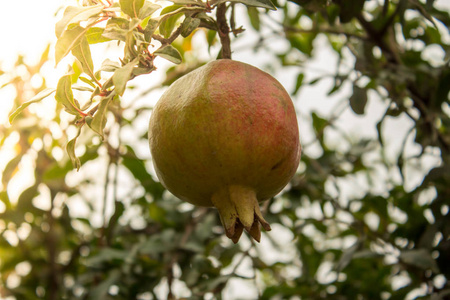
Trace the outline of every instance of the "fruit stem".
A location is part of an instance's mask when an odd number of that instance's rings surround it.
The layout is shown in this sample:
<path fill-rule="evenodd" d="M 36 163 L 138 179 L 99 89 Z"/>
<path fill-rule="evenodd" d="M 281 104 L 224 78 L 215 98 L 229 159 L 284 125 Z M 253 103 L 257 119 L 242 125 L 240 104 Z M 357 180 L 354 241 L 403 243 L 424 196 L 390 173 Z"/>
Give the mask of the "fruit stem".
<path fill-rule="evenodd" d="M 231 43 L 229 35 L 230 29 L 227 22 L 226 17 L 226 12 L 227 8 L 225 3 L 224 3 L 217 5 L 217 14 L 216 12 L 217 21 L 219 29 L 218 31 L 220 39 L 222 46 L 222 58 L 225 59 L 231 59 Z"/>
<path fill-rule="evenodd" d="M 237 243 L 244 229 L 257 241 L 260 241 L 261 236 L 260 223 L 267 232 L 271 230 L 270 226 L 263 217 L 261 213 L 255 191 L 249 188 L 237 185 L 230 185 L 214 194 L 211 200 L 214 206 L 218 209 L 222 224 L 225 230 L 226 235 L 235 243 Z"/>

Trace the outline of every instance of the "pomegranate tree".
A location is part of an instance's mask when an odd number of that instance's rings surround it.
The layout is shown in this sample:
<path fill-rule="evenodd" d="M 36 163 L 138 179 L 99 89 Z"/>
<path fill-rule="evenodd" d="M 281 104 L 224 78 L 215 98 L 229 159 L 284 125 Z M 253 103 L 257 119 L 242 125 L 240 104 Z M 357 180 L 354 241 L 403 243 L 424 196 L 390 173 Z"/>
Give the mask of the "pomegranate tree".
<path fill-rule="evenodd" d="M 287 92 L 275 78 L 255 67 L 244 63 L 226 59 L 211 62 L 197 69 L 174 82 L 163 95 L 154 108 L 149 125 L 149 142 L 156 172 L 163 185 L 178 198 L 198 206 L 213 206 L 217 208 L 227 236 L 237 243 L 244 229 L 256 240 L 260 240 L 260 223 L 265 230 L 270 230 L 270 226 L 263 217 L 258 202 L 269 199 L 281 191 L 293 176 L 298 166 L 301 152 L 296 114 L 293 104 Z"/>

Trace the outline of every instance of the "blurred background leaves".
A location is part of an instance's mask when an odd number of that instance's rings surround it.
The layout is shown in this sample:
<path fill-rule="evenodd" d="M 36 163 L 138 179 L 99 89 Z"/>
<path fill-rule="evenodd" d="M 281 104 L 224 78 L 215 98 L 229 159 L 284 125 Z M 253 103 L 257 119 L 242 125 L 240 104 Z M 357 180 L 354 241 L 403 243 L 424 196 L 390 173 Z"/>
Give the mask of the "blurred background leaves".
<path fill-rule="evenodd" d="M 147 149 L 146 125 L 154 99 L 162 89 L 184 74 L 218 56 L 220 48 L 213 18 L 208 14 L 192 15 L 192 2 L 203 8 L 207 4 L 195 1 L 179 1 L 166 8 L 166 13 L 182 8 L 159 24 L 159 30 L 149 21 L 141 36 L 135 36 L 133 42 L 138 48 L 123 48 L 124 61 L 102 66 L 122 84 L 114 97 L 110 97 L 104 108 L 96 111 L 89 130 L 75 122 L 81 119 L 67 115 L 67 108 L 77 115 L 85 103 L 59 101 L 45 110 L 46 119 L 27 108 L 17 115 L 12 126 L 2 125 L 0 129 L 0 146 L 14 153 L 3 157 L 0 224 L 0 296 L 13 299 L 221 299 L 450 299 L 450 253 L 450 128 L 449 13 L 434 1 L 403 0 L 393 1 L 274 1 L 277 12 L 231 2 L 227 15 L 232 30 L 237 34 L 232 43 L 233 55 L 239 57 L 241 41 L 251 36 L 242 50 L 269 58 L 259 66 L 273 72 L 293 74 L 289 82 L 283 82 L 290 90 L 298 109 L 304 152 L 299 170 L 289 186 L 278 196 L 262 205 L 273 232 L 263 235 L 261 245 L 244 238 L 237 246 L 225 239 L 216 210 L 208 208 L 196 208 L 177 199 L 165 190 L 154 175 Z M 89 61 L 82 53 L 97 43 L 115 39 L 127 41 L 132 24 L 109 18 L 107 30 L 90 26 L 86 43 L 73 50 L 71 86 L 78 80 L 91 83 L 92 98 L 81 96 L 90 84 L 77 92 L 74 98 L 88 103 L 100 94 L 94 90 L 100 80 L 105 87 L 107 78 L 91 70 L 101 62 Z M 41 70 L 47 64 L 54 64 L 48 47 L 37 64 L 29 65 L 19 55 L 13 71 L 0 71 L 1 87 L 15 90 L 14 109 L 39 95 L 51 93 Z M 162 35 L 164 44 L 178 26 L 183 37 L 171 41 L 170 49 L 160 50 L 159 56 L 181 64 L 167 66 L 164 79 L 128 82 L 135 75 L 127 66 L 143 48 L 138 47 L 155 32 Z M 303 100 L 307 89 L 323 89 L 322 81 L 329 82 L 328 96 L 340 98 L 329 114 L 322 110 L 302 111 L 302 106 L 319 99 Z M 323 47 L 331 50 L 337 59 L 326 73 L 311 73 L 311 63 Z M 358 136 L 341 124 L 345 118 L 350 127 L 361 126 L 357 121 L 364 117 L 374 118 L 373 128 L 363 128 L 373 134 Z M 398 120 L 411 124 L 398 141 L 399 149 L 392 148 L 390 134 L 399 130 Z M 79 7 L 78 13 L 90 17 L 101 14 L 96 6 Z M 66 150 L 66 145 L 73 159 L 79 157 L 81 168 L 77 174 Z M 18 181 L 29 183 L 12 198 Z M 120 1 L 124 13 L 133 15 L 127 1 Z M 156 7 L 146 5 L 146 15 L 142 19 L 156 11 Z M 141 65 L 142 69 L 153 71 L 153 65 Z M 61 36 L 72 33 L 60 28 Z M 77 144 L 69 144 L 77 136 Z"/>

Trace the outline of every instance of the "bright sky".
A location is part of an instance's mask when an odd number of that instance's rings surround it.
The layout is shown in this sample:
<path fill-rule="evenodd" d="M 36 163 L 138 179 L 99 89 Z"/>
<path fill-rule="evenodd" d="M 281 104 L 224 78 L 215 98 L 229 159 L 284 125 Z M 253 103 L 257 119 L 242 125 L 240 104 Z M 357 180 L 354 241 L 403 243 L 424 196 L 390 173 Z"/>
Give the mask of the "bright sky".
<path fill-rule="evenodd" d="M 75 1 L 49 0 L 42 1 L 30 0 L 16 0 L 14 1 L 0 1 L 0 9 L 1 13 L 0 22 L 0 39 L 3 45 L 0 49 L 0 61 L 7 65 L 13 61 L 17 54 L 24 54 L 31 59 L 37 59 L 46 46 L 49 40 L 53 42 L 56 38 L 54 34 L 55 13 L 60 6 L 76 3 Z"/>
<path fill-rule="evenodd" d="M 13 1 L 0 1 L 0 39 L 2 46 L 0 49 L 0 65 L 3 70 L 12 70 L 18 54 L 25 55 L 26 62 L 32 63 L 37 62 L 48 43 L 56 41 L 54 30 L 54 26 L 56 19 L 55 14 L 60 6 L 76 3 L 75 1 L 49 0 L 42 1 L 30 0 L 17 0 Z M 8 124 L 8 115 L 11 109 L 14 95 L 11 95 L 12 89 L 0 89 L 0 92 L 0 124 Z M 0 86 L 4 84 L 4 80 L 0 80 Z"/>

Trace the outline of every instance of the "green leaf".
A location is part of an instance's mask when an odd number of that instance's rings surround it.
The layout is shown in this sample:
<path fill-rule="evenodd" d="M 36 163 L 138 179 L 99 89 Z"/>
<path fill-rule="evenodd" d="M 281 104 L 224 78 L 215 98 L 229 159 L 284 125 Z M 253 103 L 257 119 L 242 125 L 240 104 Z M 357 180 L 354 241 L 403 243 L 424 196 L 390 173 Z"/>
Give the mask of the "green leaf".
<path fill-rule="evenodd" d="M 71 82 L 70 75 L 65 75 L 60 79 L 58 83 L 56 92 L 55 99 L 64 106 L 68 113 L 75 115 L 78 115 L 79 113 L 76 108 L 76 105 L 74 101 L 73 94 L 71 86 Z"/>
<path fill-rule="evenodd" d="M 75 90 L 87 92 L 92 92 L 90 93 L 94 92 L 94 89 L 90 87 L 81 86 L 77 85 L 72 85 L 72 89 Z M 81 80 L 86 78 L 80 77 L 80 79 L 82 79 Z M 96 88 L 95 84 L 93 87 Z M 92 82 L 90 85 L 92 86 Z"/>
<path fill-rule="evenodd" d="M 66 150 L 71 160 L 74 167 L 79 171 L 80 167 L 81 167 L 81 163 L 78 157 L 76 156 L 75 151 L 76 141 L 79 136 L 81 132 L 81 128 L 79 128 L 77 134 L 73 139 L 68 142 L 66 146 Z"/>
<path fill-rule="evenodd" d="M 88 29 L 85 35 L 86 38 L 89 44 L 103 43 L 104 42 L 110 41 L 110 39 L 104 36 L 103 35 L 105 29 L 104 28 L 96 27 L 92 27 Z"/>
<path fill-rule="evenodd" d="M 359 14 L 363 8 L 365 1 L 366 0 L 347 1 L 349 0 L 338 0 L 336 1 L 340 8 L 340 12 L 339 14 L 340 20 L 343 24 L 344 23 L 350 22 L 353 18 Z"/>
<path fill-rule="evenodd" d="M 126 153 L 122 156 L 122 162 L 123 166 L 127 168 L 135 178 L 140 182 L 141 186 L 155 198 L 157 199 L 161 199 L 164 191 L 164 187 L 160 183 L 153 180 L 152 175 L 147 171 L 144 160 L 137 157 L 133 149 L 129 145 L 125 148 L 127 149 Z M 152 213 L 152 210 L 149 211 Z"/>
<path fill-rule="evenodd" d="M 276 10 L 276 8 L 273 3 L 269 0 L 220 0 L 218 1 L 212 1 L 211 0 L 210 5 L 216 5 L 227 2 L 237 3 L 241 3 L 248 6 L 260 7 L 272 10 Z"/>
<path fill-rule="evenodd" d="M 216 43 L 217 38 L 217 31 L 213 30 L 208 30 L 207 33 L 207 37 L 206 35 L 208 46 L 208 51 L 210 51 L 212 46 Z"/>
<path fill-rule="evenodd" d="M 105 29 L 102 36 L 111 40 L 117 40 L 125 42 L 127 36 L 128 30 L 125 30 L 120 28 L 116 25 L 112 25 L 114 26 L 110 26 Z"/>
<path fill-rule="evenodd" d="M 139 18 L 139 13 L 144 4 L 144 0 L 121 0 L 119 1 L 121 9 L 121 10 L 132 18 Z"/>
<path fill-rule="evenodd" d="M 16 208 L 17 211 L 25 212 L 26 211 L 31 211 L 36 208 L 33 207 L 32 201 L 38 194 L 39 196 L 38 184 L 35 184 L 30 187 L 24 190 L 20 195 L 15 208 Z M 21 218 L 23 218 L 22 215 Z"/>
<path fill-rule="evenodd" d="M 359 115 L 365 114 L 364 113 L 368 98 L 367 95 L 367 90 L 359 87 L 355 85 L 353 87 L 353 93 L 349 100 L 350 106 L 355 113 Z"/>
<path fill-rule="evenodd" d="M 19 154 L 8 162 L 4 169 L 2 173 L 2 183 L 3 187 L 6 187 L 9 181 L 17 170 L 20 162 L 22 160 L 23 154 Z"/>
<path fill-rule="evenodd" d="M 154 54 L 159 56 L 172 62 L 176 64 L 180 64 L 182 62 L 182 58 L 180 53 L 179 53 L 177 49 L 170 45 L 167 45 L 167 46 L 160 48 L 154 52 Z"/>
<path fill-rule="evenodd" d="M 357 241 L 351 246 L 347 249 L 344 250 L 339 260 L 335 265 L 335 270 L 339 272 L 340 272 L 348 266 L 352 260 L 354 255 L 356 251 L 360 249 L 361 245 L 361 241 Z"/>
<path fill-rule="evenodd" d="M 81 21 L 85 21 L 92 17 L 100 14 L 103 10 L 103 5 L 94 5 L 96 6 L 78 7 L 70 6 L 65 9 L 64 15 L 62 19 L 56 23 L 55 30 L 56 35 L 59 39 L 63 33 L 68 25 L 78 23 Z"/>
<path fill-rule="evenodd" d="M 167 7 L 162 10 L 161 13 L 162 18 L 161 21 L 159 28 L 160 33 L 166 38 L 168 38 L 171 34 L 172 33 L 179 18 L 183 16 L 181 9 L 178 13 L 178 9 L 182 8 L 182 6 L 177 5 L 173 5 L 168 7 Z M 175 13 L 171 14 L 169 14 L 173 12 Z"/>
<path fill-rule="evenodd" d="M 115 86 L 115 90 L 118 95 L 122 96 L 125 91 L 127 82 L 129 81 L 132 74 L 133 69 L 136 65 L 138 61 L 138 57 L 132 61 L 128 63 L 124 66 L 116 70 L 113 75 L 112 79 Z"/>
<path fill-rule="evenodd" d="M 200 24 L 200 19 L 190 17 L 186 17 L 182 24 L 181 33 L 182 36 L 185 37 L 189 36 Z"/>
<path fill-rule="evenodd" d="M 55 64 L 57 65 L 72 49 L 76 47 L 87 31 L 87 29 L 77 25 L 72 28 L 65 31 L 56 43 L 55 48 Z"/>
<path fill-rule="evenodd" d="M 86 117 L 86 122 L 90 128 L 102 137 L 102 141 L 104 137 L 103 132 L 103 131 L 106 125 L 107 115 L 108 110 L 107 109 L 110 102 L 113 98 L 115 93 L 111 93 L 108 97 L 102 99 L 96 112 L 94 116 L 95 117 Z"/>
<path fill-rule="evenodd" d="M 5 191 L 0 191 L 0 201 L 5 205 L 7 210 L 12 208 L 12 207 L 8 194 L 5 189 Z"/>
<path fill-rule="evenodd" d="M 297 4 L 309 12 L 316 12 L 323 11 L 327 9 L 327 7 L 333 7 L 330 5 L 328 0 L 294 0 L 291 2 L 293 2 Z M 332 24 L 332 22 L 329 23 Z"/>
<path fill-rule="evenodd" d="M 90 290 L 89 295 L 86 299 L 91 300 L 105 299 L 109 298 L 108 296 L 108 292 L 111 286 L 116 283 L 116 282 L 121 281 L 121 277 L 122 275 L 119 269 L 113 269 L 108 275 L 108 277 L 103 281 Z"/>
<path fill-rule="evenodd" d="M 159 9 L 162 7 L 149 1 L 145 1 L 142 7 L 139 12 L 139 19 L 143 20 L 144 19 L 150 16 Z"/>
<path fill-rule="evenodd" d="M 249 7 L 247 7 L 249 18 L 250 18 L 250 22 L 253 28 L 258 31 L 260 30 L 260 23 L 259 12 L 256 7 L 247 6 Z"/>
<path fill-rule="evenodd" d="M 438 80 L 440 81 L 437 84 L 436 90 L 433 96 L 432 95 L 432 99 L 430 107 L 438 111 L 444 102 L 448 102 L 449 98 L 448 96 L 450 92 L 450 69 L 448 68 L 444 68 Z"/>
<path fill-rule="evenodd" d="M 311 117 L 312 115 L 312 122 L 315 133 L 322 145 L 324 137 L 324 135 L 323 133 L 325 129 L 329 124 L 328 120 L 325 119 L 320 117 L 316 112 L 312 112 Z"/>
<path fill-rule="evenodd" d="M 84 82 L 91 86 L 91 87 L 95 89 L 96 87 L 96 85 L 92 82 L 93 81 L 88 79 L 88 78 L 81 76 L 80 75 L 79 79 Z M 74 89 L 75 89 L 75 87 L 71 87 Z"/>
<path fill-rule="evenodd" d="M 81 63 L 77 60 L 75 60 L 72 65 L 71 74 L 71 80 L 72 84 L 73 84 L 77 82 L 82 72 L 83 72 Z"/>
<path fill-rule="evenodd" d="M 145 41 L 150 42 L 152 37 L 154 33 L 158 27 L 159 22 L 157 20 L 153 19 L 149 19 L 147 24 L 144 30 L 144 37 Z"/>
<path fill-rule="evenodd" d="M 115 260 L 122 262 L 129 256 L 129 252 L 127 250 L 111 248 L 107 247 L 109 248 L 103 248 L 99 250 L 96 254 L 88 258 L 87 257 L 86 263 L 87 265 L 92 266 L 99 267 L 108 262 Z M 102 299 L 102 297 L 98 298 L 94 298 L 97 300 L 98 299 Z"/>
<path fill-rule="evenodd" d="M 11 125 L 13 121 L 26 107 L 27 107 L 31 104 L 38 102 L 42 100 L 50 95 L 57 90 L 53 88 L 46 88 L 33 97 L 28 101 L 24 103 L 20 106 L 9 116 L 9 121 Z"/>
<path fill-rule="evenodd" d="M 105 236 L 110 236 L 114 234 L 114 229 L 118 222 L 120 218 L 123 214 L 125 210 L 125 207 L 123 203 L 119 201 L 115 201 L 114 206 L 114 214 L 110 217 L 108 225 Z"/>
<path fill-rule="evenodd" d="M 432 257 L 430 252 L 426 249 L 421 249 L 403 250 L 400 255 L 400 260 L 407 264 L 415 266 L 424 270 L 430 269 L 435 273 L 439 273 L 439 268 L 436 262 Z"/>
<path fill-rule="evenodd" d="M 384 146 L 384 144 L 382 132 L 382 128 L 384 117 L 378 122 L 377 121 L 376 127 L 377 131 L 377 135 L 378 141 L 383 148 Z"/>
<path fill-rule="evenodd" d="M 80 41 L 80 42 L 77 46 L 72 49 L 72 54 L 78 59 L 82 66 L 83 71 L 87 74 L 93 79 L 95 78 L 94 73 L 94 68 L 90 50 L 89 44 L 86 37 L 84 36 L 83 36 Z"/>
<path fill-rule="evenodd" d="M 109 39 L 115 40 L 126 41 L 126 37 L 129 31 L 129 27 L 130 23 L 127 19 L 121 18 L 111 18 L 106 24 L 104 32 L 102 36 Z"/>
<path fill-rule="evenodd" d="M 114 72 L 118 69 L 120 68 L 120 64 L 116 62 L 109 59 L 105 59 L 107 60 L 103 61 L 101 68 L 102 71 L 109 72 Z"/>
<path fill-rule="evenodd" d="M 115 25 L 122 29 L 127 30 L 128 32 L 130 21 L 124 18 L 114 17 L 107 21 L 106 28 L 110 26 Z"/>
<path fill-rule="evenodd" d="M 295 48 L 311 57 L 312 54 L 314 38 L 318 35 L 315 33 L 308 33 L 300 34 L 302 35 L 289 33 L 288 32 L 287 37 L 293 48 Z"/>
<path fill-rule="evenodd" d="M 293 92 L 293 95 L 296 95 L 297 94 L 299 90 L 302 85 L 304 77 L 304 74 L 303 73 L 299 73 L 299 75 L 297 77 L 296 84 L 295 88 Z"/>

